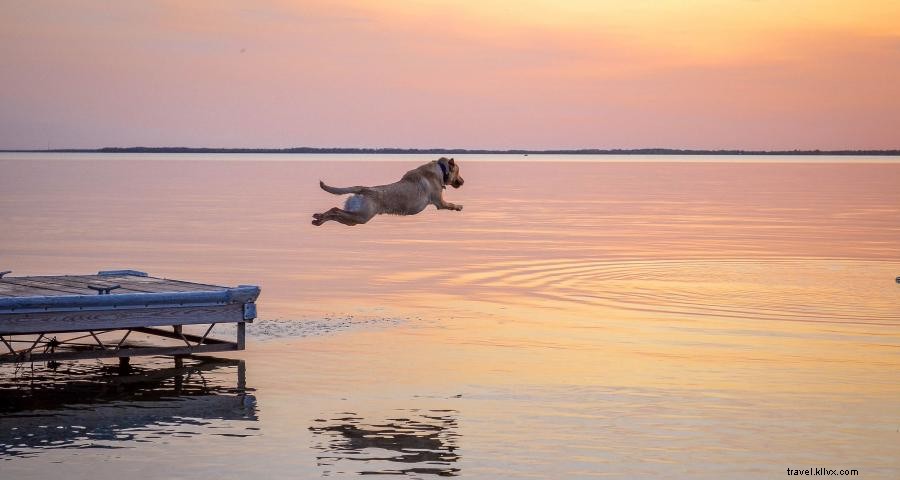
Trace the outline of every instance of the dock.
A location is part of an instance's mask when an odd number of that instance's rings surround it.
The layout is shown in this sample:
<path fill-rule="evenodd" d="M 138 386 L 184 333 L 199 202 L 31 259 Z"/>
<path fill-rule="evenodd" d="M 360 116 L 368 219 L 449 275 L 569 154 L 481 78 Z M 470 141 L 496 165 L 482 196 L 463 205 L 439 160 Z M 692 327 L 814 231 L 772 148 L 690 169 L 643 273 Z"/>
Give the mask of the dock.
<path fill-rule="evenodd" d="M 119 358 L 121 366 L 127 366 L 130 356 L 171 355 L 176 357 L 200 353 L 239 350 L 245 349 L 246 325 L 256 318 L 256 301 L 261 289 L 253 284 L 228 287 L 153 277 L 144 272 L 133 270 L 99 271 L 96 275 L 31 276 L 15 277 L 0 271 L 0 363 L 11 363 L 110 358 Z M 233 341 L 211 337 L 214 327 L 221 324 L 235 324 L 236 337 Z M 136 336 L 160 342 L 133 341 Z M 189 334 L 184 327 L 198 331 Z"/>

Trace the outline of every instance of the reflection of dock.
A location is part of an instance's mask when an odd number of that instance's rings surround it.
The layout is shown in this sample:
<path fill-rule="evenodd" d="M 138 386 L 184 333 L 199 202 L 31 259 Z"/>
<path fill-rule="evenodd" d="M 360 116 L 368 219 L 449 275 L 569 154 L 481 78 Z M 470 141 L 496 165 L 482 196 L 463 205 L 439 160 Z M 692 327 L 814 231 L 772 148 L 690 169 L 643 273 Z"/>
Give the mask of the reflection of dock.
<path fill-rule="evenodd" d="M 7 363 L 104 358 L 121 358 L 124 365 L 131 356 L 152 355 L 188 355 L 197 353 L 243 350 L 245 342 L 245 325 L 256 317 L 255 301 L 261 291 L 255 286 L 241 286 L 232 288 L 151 277 L 145 273 L 131 270 L 119 270 L 81 276 L 4 277 L 7 272 L 0 273 L 0 363 Z M 212 330 L 218 323 L 236 323 L 237 337 L 234 342 L 210 337 Z M 169 345 L 142 345 L 134 342 L 126 343 L 132 333 L 157 340 L 168 340 Z M 185 325 L 209 325 L 195 334 L 184 332 Z"/>
<path fill-rule="evenodd" d="M 22 369 L 16 378 L 0 378 L 0 456 L 28 456 L 46 448 L 118 448 L 117 443 L 170 434 L 186 435 L 210 433 L 204 430 L 207 425 L 216 425 L 220 435 L 247 436 L 244 426 L 231 433 L 220 425 L 224 421 L 232 426 L 234 421 L 256 421 L 256 398 L 246 390 L 246 369 L 242 360 L 201 357 L 188 357 L 181 360 L 182 366 L 174 368 L 149 368 L 144 364 L 133 366 L 127 375 L 120 374 L 118 368 L 99 365 L 73 364 L 71 369 L 55 371 L 49 368 L 40 370 Z"/>
<path fill-rule="evenodd" d="M 320 466 L 327 469 L 329 474 L 354 472 L 361 475 L 379 474 L 394 475 L 422 475 L 457 476 L 461 470 L 453 465 L 461 458 L 457 453 L 456 439 L 459 435 L 455 410 L 423 410 L 413 409 L 398 411 L 398 416 L 374 423 L 352 413 L 343 413 L 332 419 L 316 419 L 310 431 L 323 436 L 315 448 L 324 452 L 317 459 Z M 353 465 L 347 461 L 362 462 L 362 465 Z"/>

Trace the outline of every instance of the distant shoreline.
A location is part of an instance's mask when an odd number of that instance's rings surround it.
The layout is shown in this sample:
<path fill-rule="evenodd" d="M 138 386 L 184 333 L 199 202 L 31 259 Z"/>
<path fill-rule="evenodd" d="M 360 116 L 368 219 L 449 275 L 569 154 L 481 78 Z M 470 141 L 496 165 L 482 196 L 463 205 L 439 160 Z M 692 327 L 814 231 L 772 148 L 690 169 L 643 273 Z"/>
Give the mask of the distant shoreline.
<path fill-rule="evenodd" d="M 759 155 L 784 156 L 788 155 L 805 156 L 900 156 L 900 149 L 888 150 L 719 150 L 652 148 L 640 149 L 564 149 L 542 150 L 515 149 L 503 150 L 481 149 L 443 149 L 439 148 L 427 149 L 397 148 L 326 148 L 310 147 L 274 148 L 220 148 L 188 147 L 106 147 L 95 149 L 0 149 L 0 153 L 183 153 L 266 154 L 442 154 L 450 155 L 459 154 L 498 154 L 539 155 L 543 154 L 564 155 Z"/>

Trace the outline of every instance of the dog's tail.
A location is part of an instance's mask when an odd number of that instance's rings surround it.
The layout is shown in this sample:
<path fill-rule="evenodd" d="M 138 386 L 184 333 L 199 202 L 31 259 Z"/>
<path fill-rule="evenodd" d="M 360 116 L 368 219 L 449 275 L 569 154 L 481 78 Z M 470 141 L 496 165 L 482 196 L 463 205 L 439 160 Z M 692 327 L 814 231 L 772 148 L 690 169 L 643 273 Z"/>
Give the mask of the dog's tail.
<path fill-rule="evenodd" d="M 361 193 L 366 190 L 366 187 L 359 186 L 347 187 L 332 187 L 327 185 L 320 180 L 320 187 L 327 192 L 337 195 L 348 194 L 356 194 Z"/>

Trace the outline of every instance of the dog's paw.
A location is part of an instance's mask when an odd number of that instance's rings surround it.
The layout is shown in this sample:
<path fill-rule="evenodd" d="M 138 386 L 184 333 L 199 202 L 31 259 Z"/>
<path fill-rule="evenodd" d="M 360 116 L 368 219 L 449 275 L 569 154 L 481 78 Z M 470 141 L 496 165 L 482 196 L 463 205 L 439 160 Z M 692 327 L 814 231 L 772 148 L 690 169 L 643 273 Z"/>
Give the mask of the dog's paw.
<path fill-rule="evenodd" d="M 462 205 L 455 205 L 454 210 L 458 211 L 462 211 L 463 207 Z"/>

